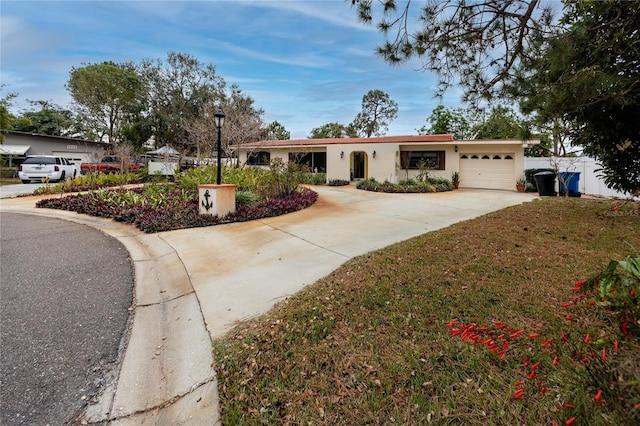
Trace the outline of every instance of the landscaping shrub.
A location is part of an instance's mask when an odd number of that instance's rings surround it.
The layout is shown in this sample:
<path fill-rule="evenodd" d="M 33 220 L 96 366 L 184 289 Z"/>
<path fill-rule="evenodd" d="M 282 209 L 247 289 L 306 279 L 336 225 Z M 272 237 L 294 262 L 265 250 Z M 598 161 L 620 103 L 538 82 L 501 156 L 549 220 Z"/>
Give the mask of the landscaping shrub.
<path fill-rule="evenodd" d="M 411 178 L 407 179 L 401 180 L 399 182 L 399 185 L 404 186 L 413 186 L 418 184 L 418 183 L 415 179 Z"/>
<path fill-rule="evenodd" d="M 223 169 L 223 182 L 236 185 L 238 191 L 250 191 L 256 193 L 260 179 L 266 174 L 265 170 L 259 168 L 249 167 L 239 168 L 236 167 L 232 168 L 227 168 Z"/>
<path fill-rule="evenodd" d="M 273 199 L 286 198 L 297 190 L 300 184 L 304 182 L 306 173 L 308 173 L 308 167 L 297 164 L 291 161 L 286 163 L 281 158 L 276 158 L 271 162 L 270 166 L 261 177 L 258 183 L 257 192 L 265 199 Z"/>
<path fill-rule="evenodd" d="M 148 177 L 145 168 L 136 173 L 125 172 L 111 173 L 89 173 L 85 175 L 79 175 L 74 178 L 54 185 L 48 184 L 45 186 L 34 190 L 35 195 L 86 191 L 110 187 L 127 185 L 141 183 L 145 182 Z"/>
<path fill-rule="evenodd" d="M 68 210 L 99 217 L 113 218 L 118 221 L 133 224 L 140 229 L 149 233 L 251 220 L 287 214 L 311 206 L 317 199 L 318 193 L 307 188 L 303 188 L 279 199 L 270 199 L 254 205 L 241 205 L 236 211 L 224 217 L 200 215 L 199 211 L 198 198 L 190 196 L 189 192 L 177 187 L 166 185 L 163 192 L 156 189 L 137 188 L 128 190 L 120 189 L 110 189 L 56 198 L 45 199 L 36 203 L 36 207 Z"/>
<path fill-rule="evenodd" d="M 428 182 L 435 187 L 437 192 L 448 191 L 453 190 L 454 188 L 453 183 L 449 180 L 445 178 L 432 177 L 428 177 Z"/>
<path fill-rule="evenodd" d="M 358 182 L 356 186 L 359 189 L 376 192 L 399 193 L 425 193 L 449 191 L 454 189 L 452 182 L 444 178 L 430 177 L 425 174 L 419 179 L 408 179 L 402 180 L 397 184 L 386 181 L 382 183 L 377 182 L 374 178 Z"/>
<path fill-rule="evenodd" d="M 311 185 L 323 185 L 327 184 L 326 175 L 326 173 L 306 173 L 305 176 L 303 183 Z"/>
<path fill-rule="evenodd" d="M 332 179 L 328 181 L 328 186 L 345 186 L 350 184 L 351 183 L 347 180 L 339 179 Z"/>
<path fill-rule="evenodd" d="M 379 185 L 375 178 L 370 178 L 358 182 L 356 185 L 356 188 L 359 189 L 371 191 L 375 191 L 375 190 Z"/>
<path fill-rule="evenodd" d="M 605 270 L 584 282 L 583 290 L 593 293 L 593 300 L 597 305 L 611 309 L 611 317 L 615 318 L 621 330 L 625 336 L 633 336 L 640 337 L 640 307 L 638 300 L 640 293 L 640 256 L 636 251 L 635 255 L 629 255 L 623 260 L 611 260 L 609 264 Z"/>
<path fill-rule="evenodd" d="M 204 165 L 192 168 L 191 168 L 182 172 L 175 176 L 175 184 L 194 193 L 197 193 L 197 186 L 200 184 L 215 184 L 217 180 L 217 167 L 210 165 Z"/>
<path fill-rule="evenodd" d="M 257 205 L 259 201 L 259 196 L 255 193 L 251 191 L 246 190 L 242 191 L 238 190 L 236 192 L 236 208 L 240 207 L 245 206 L 251 207 Z"/>

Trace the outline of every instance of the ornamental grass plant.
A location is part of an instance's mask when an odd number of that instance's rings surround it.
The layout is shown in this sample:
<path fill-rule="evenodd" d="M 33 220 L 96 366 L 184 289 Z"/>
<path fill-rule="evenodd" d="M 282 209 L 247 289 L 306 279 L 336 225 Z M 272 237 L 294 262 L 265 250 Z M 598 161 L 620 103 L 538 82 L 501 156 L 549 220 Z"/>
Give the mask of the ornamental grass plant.
<path fill-rule="evenodd" d="M 620 306 L 602 303 L 598 285 L 585 284 L 606 270 L 611 261 L 633 255 L 631 247 L 640 247 L 640 211 L 636 202 L 617 209 L 613 201 L 549 198 L 495 212 L 352 259 L 334 272 L 277 305 L 266 315 L 239 325 L 225 337 L 214 342 L 214 357 L 218 375 L 222 424 L 392 424 L 403 425 L 446 424 L 565 425 L 630 425 L 640 424 L 640 336 L 633 327 L 638 318 L 621 315 Z M 636 284 L 625 280 L 632 310 L 637 308 Z M 621 317 L 631 321 L 624 326 Z"/>

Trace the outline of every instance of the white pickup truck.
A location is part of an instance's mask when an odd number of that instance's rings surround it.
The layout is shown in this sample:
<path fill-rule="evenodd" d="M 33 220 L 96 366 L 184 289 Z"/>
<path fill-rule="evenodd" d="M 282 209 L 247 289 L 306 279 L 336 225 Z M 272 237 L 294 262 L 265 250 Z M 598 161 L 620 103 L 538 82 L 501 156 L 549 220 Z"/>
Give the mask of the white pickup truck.
<path fill-rule="evenodd" d="M 18 173 L 19 177 L 23 183 L 29 183 L 33 180 L 40 181 L 46 180 L 49 182 L 61 182 L 68 178 L 75 178 L 77 171 L 76 166 L 64 157 L 53 156 L 49 155 L 36 155 L 32 156 L 28 156 L 26 160 L 20 165 Z"/>

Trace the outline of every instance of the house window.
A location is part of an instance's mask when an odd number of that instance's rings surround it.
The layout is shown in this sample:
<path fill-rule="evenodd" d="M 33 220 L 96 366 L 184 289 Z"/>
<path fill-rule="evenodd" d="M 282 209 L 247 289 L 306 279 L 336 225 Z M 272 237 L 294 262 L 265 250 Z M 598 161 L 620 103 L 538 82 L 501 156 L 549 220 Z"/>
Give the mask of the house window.
<path fill-rule="evenodd" d="M 289 152 L 289 161 L 301 165 L 305 165 L 312 171 L 322 172 L 326 172 L 326 152 Z"/>
<path fill-rule="evenodd" d="M 270 152 L 266 151 L 259 151 L 257 152 L 252 152 L 248 154 L 247 159 L 247 165 L 259 165 L 264 166 L 270 164 Z"/>
<path fill-rule="evenodd" d="M 401 155 L 401 165 L 403 169 L 419 169 L 423 164 L 427 169 L 438 170 L 445 170 L 445 151 L 404 151 Z"/>

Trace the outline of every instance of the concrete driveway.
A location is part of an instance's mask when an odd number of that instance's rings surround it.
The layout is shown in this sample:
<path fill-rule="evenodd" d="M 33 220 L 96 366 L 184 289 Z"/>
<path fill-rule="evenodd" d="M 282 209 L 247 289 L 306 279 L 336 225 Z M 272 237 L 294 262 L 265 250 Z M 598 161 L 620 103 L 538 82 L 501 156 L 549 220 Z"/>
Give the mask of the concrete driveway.
<path fill-rule="evenodd" d="M 463 190 L 432 194 L 386 194 L 361 191 L 350 187 L 313 187 L 320 195 L 316 204 L 305 210 L 284 216 L 249 222 L 152 234 L 144 234 L 126 225 L 73 213 L 33 208 L 34 198 L 3 200 L 0 210 L 12 210 L 56 216 L 92 225 L 119 239 L 130 252 L 135 268 L 137 306 L 132 330 L 117 380 L 105 390 L 101 403 L 89 408 L 85 416 L 91 421 L 108 420 L 114 425 L 153 424 L 212 424 L 218 422 L 217 385 L 211 351 L 211 340 L 223 335 L 239 321 L 265 313 L 277 302 L 325 276 L 353 257 L 435 230 L 494 211 L 533 200 L 537 195 L 507 191 Z"/>
<path fill-rule="evenodd" d="M 521 193 L 502 191 L 461 190 L 434 194 L 391 194 L 367 192 L 350 187 L 317 187 L 320 197 L 315 206 L 293 214 L 245 223 L 234 224 L 205 229 L 194 229 L 164 233 L 162 239 L 178 250 L 200 300 L 212 302 L 202 303 L 202 310 L 209 331 L 213 338 L 223 335 L 236 321 L 260 315 L 270 309 L 276 302 L 327 275 L 349 259 L 446 226 L 516 204 L 532 200 L 533 196 Z"/>
<path fill-rule="evenodd" d="M 32 194 L 35 189 L 45 186 L 47 184 L 39 183 L 31 183 L 27 184 L 18 184 L 6 185 L 0 186 L 0 199 L 6 198 L 10 198 Z"/>

